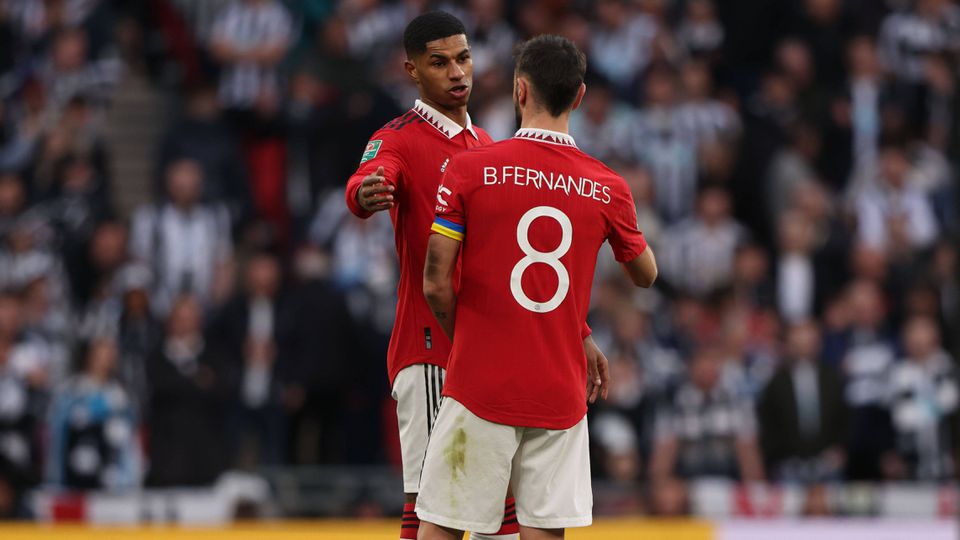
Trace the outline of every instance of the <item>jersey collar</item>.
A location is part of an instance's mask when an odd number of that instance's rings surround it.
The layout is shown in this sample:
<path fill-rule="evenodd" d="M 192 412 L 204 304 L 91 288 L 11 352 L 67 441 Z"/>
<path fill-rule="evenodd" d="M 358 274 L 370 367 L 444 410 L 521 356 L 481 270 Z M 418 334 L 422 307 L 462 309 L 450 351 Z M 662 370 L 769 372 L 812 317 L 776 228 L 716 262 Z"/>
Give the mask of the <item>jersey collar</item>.
<path fill-rule="evenodd" d="M 466 117 L 466 128 L 462 127 L 454 121 L 434 108 L 420 100 L 416 99 L 413 110 L 450 140 L 466 129 L 475 139 L 480 140 L 473 127 L 469 113 Z"/>
<path fill-rule="evenodd" d="M 515 133 L 514 138 L 527 139 L 552 144 L 577 148 L 574 138 L 567 134 L 550 130 L 535 128 L 521 128 Z"/>

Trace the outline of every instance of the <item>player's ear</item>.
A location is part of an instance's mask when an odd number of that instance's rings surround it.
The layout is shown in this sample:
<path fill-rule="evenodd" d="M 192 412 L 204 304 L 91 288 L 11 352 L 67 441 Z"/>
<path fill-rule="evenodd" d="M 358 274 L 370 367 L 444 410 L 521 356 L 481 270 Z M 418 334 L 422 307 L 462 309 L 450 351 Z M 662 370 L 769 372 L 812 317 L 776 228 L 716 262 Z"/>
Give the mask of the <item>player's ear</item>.
<path fill-rule="evenodd" d="M 417 69 L 412 59 L 408 58 L 408 59 L 404 61 L 404 68 L 408 75 L 414 83 L 418 84 L 419 82 Z"/>
<path fill-rule="evenodd" d="M 516 102 L 521 108 L 525 107 L 528 96 L 528 90 L 527 81 L 520 77 L 516 77 Z"/>
<path fill-rule="evenodd" d="M 573 103 L 571 110 L 576 110 L 581 104 L 586 90 L 586 86 L 583 82 L 581 84 L 576 97 Z"/>

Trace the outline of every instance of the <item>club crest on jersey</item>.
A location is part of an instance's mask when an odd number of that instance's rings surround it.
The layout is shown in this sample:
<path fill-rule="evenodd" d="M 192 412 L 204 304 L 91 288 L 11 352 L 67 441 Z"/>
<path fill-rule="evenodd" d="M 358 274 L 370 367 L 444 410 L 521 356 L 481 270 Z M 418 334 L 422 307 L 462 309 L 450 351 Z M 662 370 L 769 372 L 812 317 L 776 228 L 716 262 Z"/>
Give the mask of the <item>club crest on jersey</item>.
<path fill-rule="evenodd" d="M 369 160 L 375 158 L 382 144 L 382 140 L 372 140 L 368 142 L 368 143 L 362 156 L 361 164 Z"/>

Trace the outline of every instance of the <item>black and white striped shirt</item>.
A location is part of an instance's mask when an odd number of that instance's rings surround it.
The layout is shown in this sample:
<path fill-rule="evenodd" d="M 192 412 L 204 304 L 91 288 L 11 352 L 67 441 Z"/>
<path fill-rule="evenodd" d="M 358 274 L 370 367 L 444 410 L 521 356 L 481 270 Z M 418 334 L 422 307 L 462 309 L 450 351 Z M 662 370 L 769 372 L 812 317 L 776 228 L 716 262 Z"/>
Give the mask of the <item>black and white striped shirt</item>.
<path fill-rule="evenodd" d="M 272 46 L 288 44 L 291 40 L 293 31 L 292 20 L 290 15 L 280 2 L 273 0 L 262 2 L 243 0 L 230 4 L 215 21 L 211 38 L 213 42 L 225 43 L 232 48 L 247 51 Z M 226 107 L 247 108 L 251 106 L 263 95 L 276 95 L 279 91 L 279 83 L 275 66 L 249 61 L 241 61 L 224 66 L 221 74 L 219 98 Z"/>

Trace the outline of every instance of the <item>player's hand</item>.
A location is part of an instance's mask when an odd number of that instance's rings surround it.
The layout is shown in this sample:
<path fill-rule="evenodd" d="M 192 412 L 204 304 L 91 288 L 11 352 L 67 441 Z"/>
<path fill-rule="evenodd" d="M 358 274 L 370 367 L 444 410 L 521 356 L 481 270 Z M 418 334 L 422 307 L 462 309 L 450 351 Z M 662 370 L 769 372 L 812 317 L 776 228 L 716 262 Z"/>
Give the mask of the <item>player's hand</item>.
<path fill-rule="evenodd" d="M 369 212 L 374 212 L 391 209 L 394 205 L 394 195 L 393 197 L 394 186 L 387 184 L 384 175 L 384 170 L 381 165 L 375 172 L 367 176 L 363 179 L 360 187 L 356 194 L 358 204 L 365 210 Z"/>
<path fill-rule="evenodd" d="M 583 342 L 585 355 L 587 360 L 587 396 L 589 404 L 595 403 L 598 396 L 603 400 L 607 399 L 609 387 L 609 371 L 608 360 L 593 340 L 592 336 L 588 336 Z"/>

